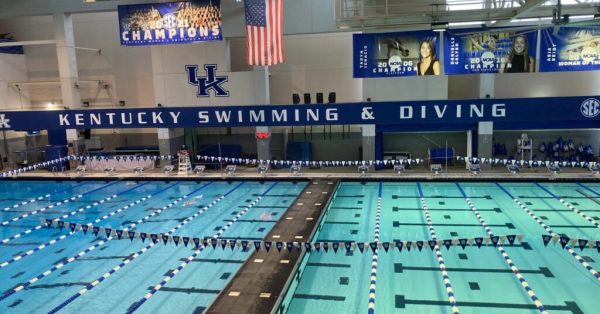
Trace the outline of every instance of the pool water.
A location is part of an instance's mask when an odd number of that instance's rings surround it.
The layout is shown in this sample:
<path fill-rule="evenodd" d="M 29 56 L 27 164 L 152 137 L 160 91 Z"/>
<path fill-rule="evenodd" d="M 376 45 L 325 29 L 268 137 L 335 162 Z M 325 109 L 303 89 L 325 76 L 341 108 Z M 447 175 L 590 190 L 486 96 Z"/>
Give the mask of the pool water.
<path fill-rule="evenodd" d="M 597 313 L 600 306 L 600 280 L 591 273 L 600 269 L 600 255 L 595 248 L 572 249 L 578 259 L 558 244 L 543 246 L 542 235 L 549 233 L 543 225 L 548 226 L 553 233 L 579 239 L 600 240 L 600 229 L 593 222 L 600 222 L 600 183 L 511 183 L 427 182 L 377 183 L 343 182 L 339 186 L 326 212 L 315 241 L 322 242 L 349 241 L 366 242 L 374 241 L 377 218 L 377 200 L 381 197 L 379 241 L 430 240 L 434 231 L 438 239 L 486 237 L 490 236 L 484 225 L 495 235 L 523 234 L 523 240 L 512 245 L 506 244 L 500 249 L 492 246 L 439 248 L 451 288 L 447 289 L 436 252 L 426 247 L 421 250 L 378 250 L 377 255 L 375 286 L 372 286 L 373 251 L 369 250 L 362 253 L 357 249 L 310 253 L 305 256 L 299 276 L 291 284 L 281 311 L 289 313 L 367 313 L 370 306 L 378 313 L 452 313 L 450 298 L 455 298 L 457 308 L 462 313 L 538 313 L 542 310 L 554 313 Z M 558 199 L 570 204 L 590 219 L 586 219 Z M 426 204 L 432 228 L 428 224 L 421 196 Z M 467 196 L 477 212 L 470 208 Z M 520 202 L 526 209 L 521 208 L 514 199 Z"/>
<path fill-rule="evenodd" d="M 134 308 L 140 313 L 201 313 L 213 301 L 250 255 L 253 250 L 205 249 L 200 252 L 164 286 L 145 301 L 145 296 L 196 251 L 193 245 L 151 244 L 150 240 L 108 239 L 101 233 L 97 236 L 79 231 L 72 234 L 68 227 L 63 229 L 40 227 L 40 218 L 59 218 L 65 221 L 121 229 L 130 228 L 135 231 L 160 234 L 173 230 L 173 235 L 196 237 L 211 237 L 217 235 L 221 238 L 232 239 L 261 240 L 268 233 L 279 218 L 305 186 L 304 182 L 187 182 L 72 181 L 5 181 L 0 183 L 0 258 L 0 313 L 25 313 L 56 312 L 69 313 L 96 312 L 100 313 L 125 312 Z"/>

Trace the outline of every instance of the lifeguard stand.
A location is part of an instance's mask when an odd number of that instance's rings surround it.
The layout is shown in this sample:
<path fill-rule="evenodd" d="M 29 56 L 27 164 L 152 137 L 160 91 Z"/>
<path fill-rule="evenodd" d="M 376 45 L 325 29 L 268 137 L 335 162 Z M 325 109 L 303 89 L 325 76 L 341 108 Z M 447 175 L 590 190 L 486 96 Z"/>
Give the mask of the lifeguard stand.
<path fill-rule="evenodd" d="M 191 171 L 192 170 L 191 166 L 191 162 L 189 156 L 189 151 L 185 150 L 186 149 L 182 149 L 178 151 L 178 175 L 183 175 L 187 176 Z"/>

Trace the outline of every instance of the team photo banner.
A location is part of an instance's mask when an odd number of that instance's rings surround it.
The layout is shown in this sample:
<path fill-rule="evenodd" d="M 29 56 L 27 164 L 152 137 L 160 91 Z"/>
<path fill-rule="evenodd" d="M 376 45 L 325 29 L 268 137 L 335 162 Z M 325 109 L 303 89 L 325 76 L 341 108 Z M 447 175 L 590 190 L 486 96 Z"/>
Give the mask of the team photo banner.
<path fill-rule="evenodd" d="M 421 127 L 445 124 L 475 123 L 481 121 L 506 122 L 547 123 L 566 122 L 580 126 L 588 122 L 595 123 L 600 121 L 600 96 L 582 96 L 577 97 L 520 98 L 510 99 L 486 99 L 357 103 L 318 105 L 271 105 L 204 107 L 174 107 L 122 109 L 95 109 L 28 111 L 8 111 L 0 112 L 0 131 L 5 130 L 80 129 L 89 128 L 151 128 L 275 126 L 363 124 L 386 126 L 416 125 Z"/>
<path fill-rule="evenodd" d="M 118 6 L 120 37 L 121 45 L 129 46 L 190 43 L 195 42 L 222 40 L 220 0 L 194 0 L 196 1 L 156 3 L 152 4 L 122 5 Z"/>
<path fill-rule="evenodd" d="M 484 31 L 464 29 L 462 30 L 453 30 L 445 32 L 444 43 L 444 72 L 449 75 L 456 74 L 505 73 L 535 72 L 537 30 L 518 31 L 500 30 Z"/>
<path fill-rule="evenodd" d="M 376 33 L 366 34 L 353 34 L 353 78 L 388 77 L 427 75 L 439 75 L 440 64 L 437 55 L 440 47 L 437 33 L 430 31 L 419 31 L 415 32 Z"/>
<path fill-rule="evenodd" d="M 588 26 L 586 27 L 561 27 L 557 29 L 553 28 L 544 29 L 541 31 L 540 62 L 540 72 L 571 71 L 600 70 L 600 26 Z"/>

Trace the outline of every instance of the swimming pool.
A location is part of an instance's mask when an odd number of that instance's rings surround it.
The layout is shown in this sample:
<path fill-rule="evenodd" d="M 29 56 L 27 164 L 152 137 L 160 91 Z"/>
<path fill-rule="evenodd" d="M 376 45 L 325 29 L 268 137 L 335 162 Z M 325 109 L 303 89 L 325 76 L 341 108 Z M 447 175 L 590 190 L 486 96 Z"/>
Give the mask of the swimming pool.
<path fill-rule="evenodd" d="M 214 299 L 250 255 L 252 250 L 197 249 L 193 246 L 155 244 L 149 241 L 109 238 L 101 232 L 97 238 L 90 233 L 72 232 L 66 226 L 62 230 L 45 227 L 40 218 L 56 218 L 75 223 L 158 234 L 169 232 L 173 235 L 200 237 L 219 237 L 233 239 L 262 240 L 306 183 L 300 182 L 208 181 L 204 182 L 176 181 L 83 181 L 2 181 L 0 193 L 0 298 L 0 312 L 7 313 L 60 312 L 65 313 L 95 312 L 186 313 L 201 313 Z"/>
<path fill-rule="evenodd" d="M 596 223 L 600 220 L 600 183 L 576 183 L 410 182 L 342 182 L 330 203 L 316 237 L 317 242 L 417 241 L 421 240 L 484 237 L 495 235 L 523 234 L 523 240 L 512 245 L 475 247 L 471 246 L 434 249 L 391 251 L 378 250 L 376 256 L 373 251 L 345 250 L 312 252 L 305 255 L 299 274 L 291 283 L 279 312 L 290 313 L 367 313 L 371 307 L 378 313 L 453 313 L 532 313 L 544 311 L 563 313 L 595 313 L 600 306 L 600 276 L 596 272 L 600 267 L 600 255 L 595 248 L 563 248 L 559 245 L 544 246 L 541 235 L 549 233 L 600 241 L 600 231 Z"/>

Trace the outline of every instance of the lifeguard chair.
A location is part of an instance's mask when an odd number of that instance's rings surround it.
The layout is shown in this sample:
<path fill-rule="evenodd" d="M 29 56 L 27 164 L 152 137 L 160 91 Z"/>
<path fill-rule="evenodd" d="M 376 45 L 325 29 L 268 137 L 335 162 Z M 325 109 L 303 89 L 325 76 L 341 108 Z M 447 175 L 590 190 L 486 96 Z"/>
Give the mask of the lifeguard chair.
<path fill-rule="evenodd" d="M 191 162 L 189 156 L 189 151 L 185 148 L 185 144 L 178 152 L 178 175 L 186 175 L 186 176 L 190 173 L 192 169 L 191 166 Z"/>

